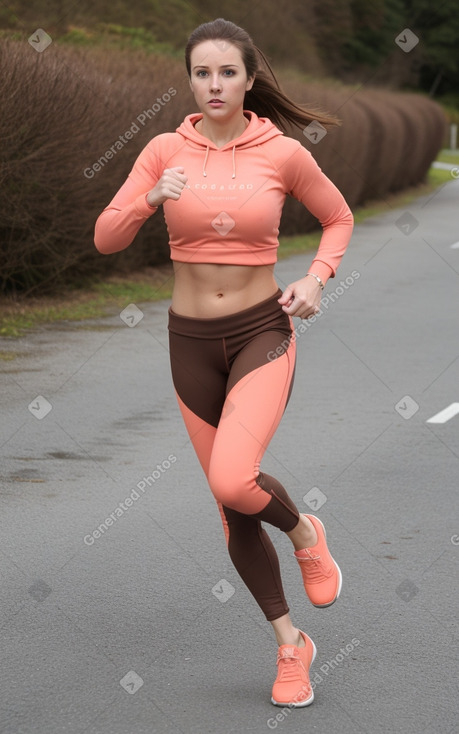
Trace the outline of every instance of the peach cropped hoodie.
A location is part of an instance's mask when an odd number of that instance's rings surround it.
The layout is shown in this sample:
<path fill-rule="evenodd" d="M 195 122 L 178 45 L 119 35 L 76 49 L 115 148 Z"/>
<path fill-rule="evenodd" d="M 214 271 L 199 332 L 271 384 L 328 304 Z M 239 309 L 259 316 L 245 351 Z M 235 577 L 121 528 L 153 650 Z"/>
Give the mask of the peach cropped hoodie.
<path fill-rule="evenodd" d="M 155 185 L 166 168 L 182 166 L 188 179 L 178 201 L 167 199 L 163 204 L 172 260 L 190 263 L 213 263 L 257 266 L 276 263 L 277 257 L 279 225 L 286 194 L 300 201 L 321 223 L 323 231 L 318 250 L 309 270 L 325 281 L 334 275 L 349 242 L 353 227 L 352 213 L 341 193 L 321 170 L 310 153 L 295 139 L 285 136 L 269 119 L 257 116 L 254 112 L 244 111 L 250 121 L 245 131 L 237 138 L 219 148 L 195 129 L 195 124 L 203 115 L 199 113 L 188 115 L 174 133 L 161 134 L 152 139 L 139 155 L 126 181 L 97 220 L 95 228 L 95 245 L 101 253 L 107 254 L 119 251 L 130 245 L 142 225 L 157 209 L 146 202 L 146 195 Z"/>

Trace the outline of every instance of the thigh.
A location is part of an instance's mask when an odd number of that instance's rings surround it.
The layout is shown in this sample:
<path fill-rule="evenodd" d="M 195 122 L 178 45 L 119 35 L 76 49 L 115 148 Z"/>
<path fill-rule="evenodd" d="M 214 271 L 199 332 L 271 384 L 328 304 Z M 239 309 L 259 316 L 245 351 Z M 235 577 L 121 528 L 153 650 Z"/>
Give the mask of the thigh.
<path fill-rule="evenodd" d="M 240 450 L 243 456 L 251 456 L 255 453 L 255 462 L 261 457 L 279 424 L 289 399 L 293 383 L 295 364 L 295 341 L 285 341 L 285 336 L 278 332 L 266 332 L 256 337 L 239 352 L 232 365 L 227 387 L 228 391 L 221 419 L 218 427 L 217 436 L 231 444 L 230 454 Z M 280 348 L 275 350 L 283 344 L 282 354 Z"/>
<path fill-rule="evenodd" d="M 227 382 L 227 395 L 238 382 L 250 373 L 254 373 L 258 368 L 275 361 L 280 357 L 288 352 L 288 361 L 292 367 L 289 377 L 291 390 L 293 382 L 296 354 L 296 346 L 293 331 L 267 330 L 253 337 L 239 349 L 235 349 L 232 354 L 232 344 L 229 343 L 227 349 L 229 358 L 230 370 Z"/>
<path fill-rule="evenodd" d="M 240 351 L 233 363 L 228 384 L 229 389 L 214 440 L 209 471 L 211 485 L 215 483 L 228 496 L 233 490 L 245 495 L 244 507 L 240 506 L 240 511 L 255 514 L 266 506 L 266 495 L 255 482 L 263 455 L 281 419 L 291 393 L 295 364 L 295 341 L 290 341 L 282 353 L 270 360 L 268 356 L 276 342 L 278 346 L 286 338 L 280 333 L 265 332 L 254 339 Z M 258 361 L 264 361 L 260 366 L 247 369 Z"/>
<path fill-rule="evenodd" d="M 222 370 L 222 347 L 213 341 L 194 338 L 169 332 L 170 359 L 172 376 L 177 401 L 189 436 L 204 473 L 208 476 L 209 466 L 216 429 L 220 418 L 226 395 L 226 385 L 227 377 Z"/>
<path fill-rule="evenodd" d="M 169 332 L 169 338 L 171 370 L 174 387 L 183 404 L 194 414 L 199 418 L 210 425 L 217 427 L 225 400 L 228 372 L 222 340 L 200 339 Z"/>

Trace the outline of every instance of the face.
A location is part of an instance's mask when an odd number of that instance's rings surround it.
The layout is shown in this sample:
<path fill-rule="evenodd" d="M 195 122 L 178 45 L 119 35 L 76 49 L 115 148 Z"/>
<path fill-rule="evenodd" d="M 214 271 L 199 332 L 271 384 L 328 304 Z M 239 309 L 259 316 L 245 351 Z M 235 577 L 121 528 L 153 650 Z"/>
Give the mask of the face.
<path fill-rule="evenodd" d="M 215 121 L 223 121 L 229 119 L 242 111 L 245 92 L 252 88 L 253 80 L 248 78 L 241 54 L 238 48 L 228 41 L 204 41 L 193 49 L 190 56 L 191 66 L 190 86 L 199 109 L 204 115 Z"/>

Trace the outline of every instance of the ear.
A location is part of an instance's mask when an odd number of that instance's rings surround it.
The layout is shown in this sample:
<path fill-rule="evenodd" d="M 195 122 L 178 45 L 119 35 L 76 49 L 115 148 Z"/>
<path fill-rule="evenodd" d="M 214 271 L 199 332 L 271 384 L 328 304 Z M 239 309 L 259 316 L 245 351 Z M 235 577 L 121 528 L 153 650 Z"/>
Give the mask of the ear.
<path fill-rule="evenodd" d="M 248 78 L 248 80 L 246 86 L 246 91 L 248 91 L 252 89 L 255 80 L 255 76 Z"/>

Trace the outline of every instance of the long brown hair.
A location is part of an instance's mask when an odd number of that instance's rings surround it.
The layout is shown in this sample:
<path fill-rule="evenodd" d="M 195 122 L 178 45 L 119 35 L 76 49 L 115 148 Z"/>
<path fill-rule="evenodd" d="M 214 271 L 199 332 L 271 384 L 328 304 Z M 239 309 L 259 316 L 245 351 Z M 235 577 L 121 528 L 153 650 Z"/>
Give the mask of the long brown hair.
<path fill-rule="evenodd" d="M 222 18 L 202 24 L 193 31 L 188 40 L 185 51 L 185 59 L 188 75 L 191 76 L 191 65 L 190 58 L 192 50 L 200 43 L 209 40 L 227 42 L 236 46 L 240 51 L 245 67 L 248 78 L 255 77 L 252 89 L 246 92 L 244 100 L 244 109 L 250 110 L 261 117 L 267 117 L 276 125 L 285 130 L 288 125 L 295 125 L 302 128 L 313 121 L 317 121 L 327 128 L 341 124 L 338 119 L 319 110 L 307 109 L 295 103 L 282 91 L 271 67 L 262 51 L 254 44 L 252 39 L 246 31 L 235 24 Z"/>

